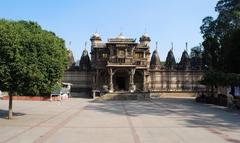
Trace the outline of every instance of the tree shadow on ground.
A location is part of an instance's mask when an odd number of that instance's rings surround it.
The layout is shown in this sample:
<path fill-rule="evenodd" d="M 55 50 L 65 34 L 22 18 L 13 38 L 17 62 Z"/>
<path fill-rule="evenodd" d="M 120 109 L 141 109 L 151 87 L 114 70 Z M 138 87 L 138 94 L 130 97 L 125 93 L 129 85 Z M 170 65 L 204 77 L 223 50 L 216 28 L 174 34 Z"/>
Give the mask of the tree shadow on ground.
<path fill-rule="evenodd" d="M 8 110 L 4 110 L 0 109 L 0 118 L 4 119 L 8 119 Z M 13 112 L 13 116 L 22 116 L 27 115 L 25 113 L 15 112 Z"/>
<path fill-rule="evenodd" d="M 85 110 L 98 110 L 96 111 L 120 115 L 126 115 L 131 117 L 135 117 L 143 115 L 150 116 L 171 118 L 177 121 L 185 121 L 187 127 L 219 127 L 225 129 L 240 129 L 240 111 L 228 112 L 225 107 L 221 107 L 210 105 L 197 103 L 192 99 L 169 99 L 163 98 L 161 99 L 156 99 L 148 101 L 96 101 L 92 104 Z"/>

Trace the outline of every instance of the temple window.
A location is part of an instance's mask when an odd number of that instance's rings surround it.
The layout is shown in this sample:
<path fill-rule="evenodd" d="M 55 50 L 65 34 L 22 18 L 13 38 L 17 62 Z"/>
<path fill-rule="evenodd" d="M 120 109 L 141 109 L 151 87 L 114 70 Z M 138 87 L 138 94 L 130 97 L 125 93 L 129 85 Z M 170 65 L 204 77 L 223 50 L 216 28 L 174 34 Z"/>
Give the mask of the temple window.
<path fill-rule="evenodd" d="M 128 55 L 132 55 L 132 49 L 130 48 L 127 49 Z"/>
<path fill-rule="evenodd" d="M 142 59 L 143 57 L 143 53 L 137 52 L 134 54 L 134 58 L 138 59 Z"/>
<path fill-rule="evenodd" d="M 121 56 L 125 56 L 125 50 L 119 49 L 118 51 L 118 55 Z"/>
<path fill-rule="evenodd" d="M 108 54 L 107 53 L 103 53 L 102 56 L 102 58 L 107 59 L 108 58 Z"/>
<path fill-rule="evenodd" d="M 119 63 L 125 63 L 125 58 L 118 58 L 117 61 Z"/>

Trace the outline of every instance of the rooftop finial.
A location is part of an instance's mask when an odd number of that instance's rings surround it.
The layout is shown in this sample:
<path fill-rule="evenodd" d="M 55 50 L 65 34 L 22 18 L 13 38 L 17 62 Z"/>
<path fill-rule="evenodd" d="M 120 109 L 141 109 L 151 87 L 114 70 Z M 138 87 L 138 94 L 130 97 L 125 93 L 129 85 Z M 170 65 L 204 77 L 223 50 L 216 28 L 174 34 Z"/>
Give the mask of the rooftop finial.
<path fill-rule="evenodd" d="M 171 42 L 171 49 L 173 52 L 173 42 Z"/>
<path fill-rule="evenodd" d="M 156 40 L 156 51 L 158 47 L 158 42 Z"/>
<path fill-rule="evenodd" d="M 124 28 L 120 27 L 120 35 L 123 35 L 123 29 Z"/>
<path fill-rule="evenodd" d="M 121 32 L 117 37 L 119 39 L 125 39 L 125 38 Z"/>
<path fill-rule="evenodd" d="M 87 47 L 87 41 L 85 41 L 85 51 Z"/>
<path fill-rule="evenodd" d="M 186 43 L 186 49 L 185 49 L 188 53 L 188 43 L 186 41 L 185 45 Z"/>
<path fill-rule="evenodd" d="M 98 33 L 98 29 L 97 27 L 95 33 Z"/>

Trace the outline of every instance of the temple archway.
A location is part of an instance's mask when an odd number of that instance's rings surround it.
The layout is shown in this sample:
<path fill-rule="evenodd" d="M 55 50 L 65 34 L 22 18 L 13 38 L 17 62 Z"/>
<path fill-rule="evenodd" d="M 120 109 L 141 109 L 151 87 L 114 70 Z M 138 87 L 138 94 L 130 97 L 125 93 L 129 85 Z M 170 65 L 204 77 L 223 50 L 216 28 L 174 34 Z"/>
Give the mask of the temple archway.
<path fill-rule="evenodd" d="M 114 91 L 128 91 L 129 89 L 129 74 L 127 70 L 118 70 L 114 73 L 113 78 L 113 85 Z"/>

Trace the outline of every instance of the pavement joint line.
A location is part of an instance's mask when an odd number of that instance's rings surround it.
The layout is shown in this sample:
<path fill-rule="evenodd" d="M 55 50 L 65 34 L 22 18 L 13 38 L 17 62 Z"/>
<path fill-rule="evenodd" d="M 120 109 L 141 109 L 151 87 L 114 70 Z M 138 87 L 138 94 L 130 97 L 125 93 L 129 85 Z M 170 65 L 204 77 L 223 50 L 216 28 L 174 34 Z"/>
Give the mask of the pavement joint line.
<path fill-rule="evenodd" d="M 215 129 L 211 127 L 211 128 L 208 126 L 203 126 L 199 128 L 202 128 L 218 136 L 227 141 L 230 141 L 236 143 L 240 143 L 240 140 L 235 139 L 231 137 L 227 134 L 221 133 L 223 132 L 218 131 Z M 185 116 L 181 114 L 176 111 L 171 110 L 167 109 L 166 110 L 176 113 L 174 114 L 178 114 L 180 116 Z M 160 107 L 162 106 L 157 103 L 151 100 L 150 101 L 150 102 Z M 227 126 L 217 125 L 220 127 L 225 127 Z"/>
<path fill-rule="evenodd" d="M 79 104 L 76 104 L 72 106 L 57 114 L 55 114 L 52 116 L 51 116 L 45 120 L 42 121 L 32 126 L 31 126 L 28 128 L 22 131 L 15 135 L 14 135 L 11 137 L 5 140 L 0 142 L 1 143 L 5 143 L 10 141 L 23 134 L 31 130 L 32 129 L 33 129 L 50 120 L 56 117 L 61 115 L 62 114 L 63 114 L 68 111 L 70 110 L 68 109 L 72 109 L 71 108 L 79 106 Z"/>
<path fill-rule="evenodd" d="M 89 106 L 90 105 L 86 105 L 82 107 L 82 108 L 75 112 L 70 115 L 61 122 L 59 123 L 48 131 L 43 134 L 33 141 L 33 143 L 42 143 L 44 142 L 53 135 L 59 130 L 65 126 L 63 125 L 65 125 L 75 117 L 76 117 L 76 115 L 83 111 L 83 110 Z"/>
<path fill-rule="evenodd" d="M 213 128 L 207 127 L 203 128 L 214 134 L 224 139 L 224 140 L 236 143 L 240 143 L 240 140 L 235 139 L 231 137 L 227 134 L 221 133 L 223 132 L 218 131 Z"/>
<path fill-rule="evenodd" d="M 171 128 L 168 129 L 171 130 L 181 141 L 185 143 L 186 142 L 188 142 L 183 138 L 176 132 Z"/>
<path fill-rule="evenodd" d="M 133 137 L 134 143 L 141 143 L 140 139 L 138 135 L 134 126 L 130 117 L 130 115 L 127 110 L 124 103 L 122 101 L 122 105 L 127 119 L 128 123 L 130 127 L 131 132 Z"/>

